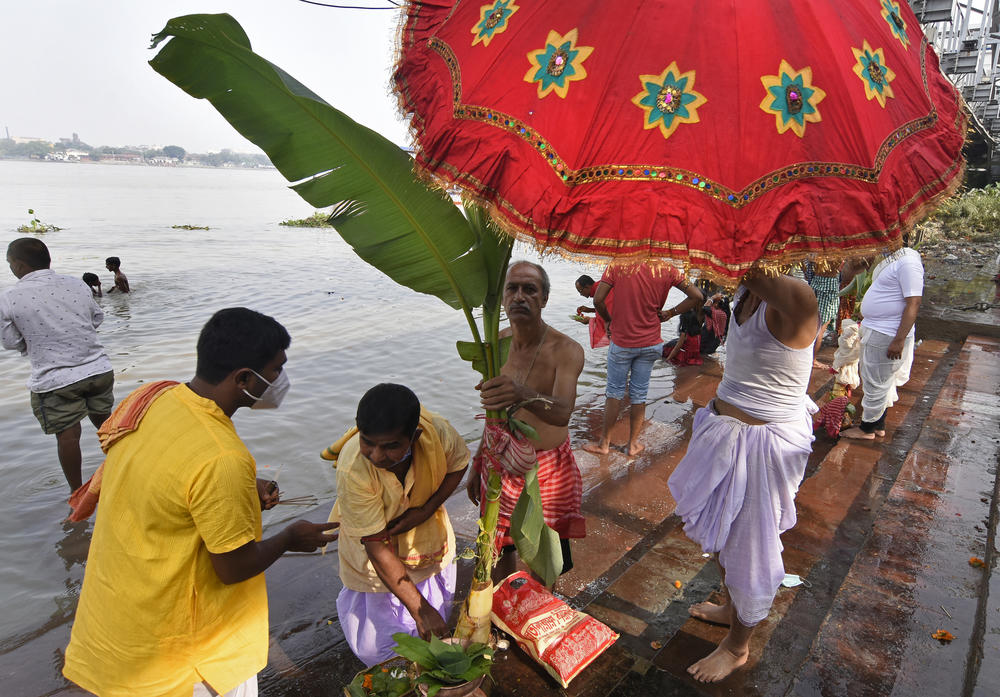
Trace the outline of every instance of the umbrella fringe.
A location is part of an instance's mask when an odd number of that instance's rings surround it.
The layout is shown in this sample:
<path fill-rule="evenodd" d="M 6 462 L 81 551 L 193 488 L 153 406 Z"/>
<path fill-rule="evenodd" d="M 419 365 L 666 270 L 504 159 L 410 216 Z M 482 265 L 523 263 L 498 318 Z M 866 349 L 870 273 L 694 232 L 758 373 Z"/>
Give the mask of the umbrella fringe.
<path fill-rule="evenodd" d="M 648 249 L 629 252 L 610 250 L 608 255 L 572 251 L 541 241 L 529 231 L 507 217 L 513 209 L 479 195 L 471 187 L 436 174 L 420 162 L 422 119 L 416 111 L 408 105 L 407 86 L 399 83 L 397 76 L 402 66 L 405 34 L 413 18 L 414 6 L 420 0 L 404 0 L 397 28 L 393 56 L 393 89 L 398 114 L 407 121 L 407 128 L 415 149 L 414 175 L 429 186 L 447 192 L 457 187 L 462 193 L 463 200 L 475 203 L 486 211 L 500 230 L 514 239 L 527 245 L 542 257 L 553 255 L 596 270 L 604 269 L 608 264 L 635 265 L 656 261 L 669 264 L 681 269 L 685 276 L 706 280 L 725 288 L 733 289 L 743 276 L 752 271 L 775 275 L 788 272 L 790 268 L 807 261 L 815 263 L 821 272 L 835 271 L 846 260 L 866 257 L 893 251 L 903 246 L 902 237 L 911 231 L 918 222 L 956 193 L 964 180 L 965 163 L 960 155 L 951 177 L 942 177 L 938 182 L 946 182 L 940 191 L 912 209 L 899 211 L 899 221 L 887 228 L 866 233 L 869 237 L 893 235 L 892 239 L 855 247 L 848 250 L 834 249 L 819 251 L 812 249 L 795 250 L 783 249 L 773 251 L 771 257 L 722 270 L 704 255 L 692 257 L 690 249 L 677 250 L 683 257 L 651 254 Z M 961 99 L 956 125 L 960 132 L 966 133 L 969 116 L 966 103 Z"/>
<path fill-rule="evenodd" d="M 835 270 L 845 261 L 893 251 L 903 246 L 902 233 L 912 230 L 914 225 L 956 193 L 964 180 L 965 162 L 960 163 L 944 188 L 919 206 L 908 212 L 896 225 L 880 232 L 900 232 L 900 236 L 890 241 L 844 250 L 832 250 L 822 253 L 810 250 L 783 253 L 780 261 L 763 259 L 738 270 L 739 277 L 717 271 L 710 267 L 675 258 L 638 254 L 610 258 L 596 255 L 569 251 L 557 246 L 543 244 L 499 213 L 500 206 L 458 183 L 448 183 L 415 160 L 414 175 L 430 186 L 447 190 L 451 185 L 462 189 L 463 200 L 470 201 L 485 209 L 499 229 L 516 240 L 526 244 L 542 257 L 553 255 L 587 267 L 602 269 L 610 263 L 626 265 L 646 263 L 652 260 L 681 268 L 685 276 L 707 280 L 721 287 L 732 289 L 739 285 L 739 278 L 755 269 L 769 275 L 787 273 L 791 267 L 806 261 L 814 262 L 822 272 Z"/>

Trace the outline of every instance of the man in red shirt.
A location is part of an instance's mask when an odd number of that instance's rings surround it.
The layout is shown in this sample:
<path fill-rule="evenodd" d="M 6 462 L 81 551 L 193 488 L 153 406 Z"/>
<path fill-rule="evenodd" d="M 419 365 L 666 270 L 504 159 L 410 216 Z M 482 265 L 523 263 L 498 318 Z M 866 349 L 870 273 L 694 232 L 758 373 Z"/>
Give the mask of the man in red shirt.
<path fill-rule="evenodd" d="M 633 457 L 644 449 L 637 439 L 644 421 L 647 392 L 653 365 L 662 353 L 660 323 L 701 304 L 704 299 L 700 291 L 686 280 L 676 268 L 665 263 L 651 261 L 611 264 L 605 272 L 594 295 L 595 309 L 607 324 L 610 341 L 608 360 L 605 415 L 601 440 L 584 445 L 584 450 L 597 454 L 608 454 L 610 445 L 609 433 L 618 418 L 625 395 L 626 382 L 629 388 L 629 438 L 625 452 Z M 663 307 L 671 286 L 686 292 L 687 298 L 676 306 L 665 311 Z M 605 301 L 613 288 L 615 293 L 614 316 L 610 313 Z"/>
<path fill-rule="evenodd" d="M 590 337 L 590 344 L 592 349 L 601 348 L 610 344 L 605 323 L 601 315 L 596 315 L 592 318 L 586 318 Z M 587 299 L 593 299 L 599 285 L 588 275 L 581 275 L 574 284 L 579 295 Z M 577 315 L 583 315 L 596 312 L 595 307 L 583 306 L 578 306 Z M 604 300 L 609 313 L 613 311 L 613 296 L 610 295 Z"/>

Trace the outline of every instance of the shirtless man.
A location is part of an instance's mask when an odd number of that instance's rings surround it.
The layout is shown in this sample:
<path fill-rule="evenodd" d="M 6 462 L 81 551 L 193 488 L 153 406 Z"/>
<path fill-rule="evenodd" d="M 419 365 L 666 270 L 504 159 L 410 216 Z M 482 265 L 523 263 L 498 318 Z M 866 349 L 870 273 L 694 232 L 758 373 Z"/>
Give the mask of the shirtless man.
<path fill-rule="evenodd" d="M 540 315 L 547 302 L 550 288 L 548 276 L 541 266 L 527 261 L 516 261 L 509 266 L 502 302 L 511 326 L 501 332 L 501 337 L 511 336 L 512 340 L 507 360 L 498 377 L 479 384 L 482 406 L 488 410 L 502 410 L 526 402 L 517 412 L 517 417 L 537 430 L 539 440 L 533 443 L 538 459 L 538 476 L 545 522 L 559 534 L 563 549 L 563 573 L 572 566 L 568 539 L 585 537 L 585 520 L 581 513 L 582 479 L 569 444 L 568 424 L 575 405 L 577 381 L 584 364 L 584 351 L 578 343 L 545 323 Z M 511 515 L 524 484 L 523 478 L 502 470 L 503 484 L 497 530 L 503 552 L 494 571 L 494 580 L 500 580 L 516 570 L 517 557 L 509 533 Z M 488 476 L 481 450 L 475 457 L 467 485 L 468 494 L 473 503 L 480 505 Z"/>
<path fill-rule="evenodd" d="M 689 609 L 695 618 L 730 626 L 728 634 L 712 653 L 687 668 L 697 681 L 718 682 L 747 662 L 751 635 L 756 625 L 766 618 L 784 574 L 779 535 L 796 523 L 794 496 L 803 477 L 813 440 L 811 415 L 816 410 L 807 394 L 818 322 L 817 298 L 807 284 L 790 276 L 770 276 L 762 273 L 742 279 L 728 334 L 726 366 L 714 400 L 696 413 L 688 450 L 667 482 L 688 537 L 701 545 L 704 552 L 716 554 L 723 574 L 725 602 L 721 605 L 702 601 Z"/>
<path fill-rule="evenodd" d="M 114 256 L 106 258 L 106 269 L 114 273 L 114 285 L 107 291 L 110 293 L 117 290 L 123 293 L 129 293 L 130 289 L 128 279 L 120 270 L 121 262 L 120 258 Z"/>

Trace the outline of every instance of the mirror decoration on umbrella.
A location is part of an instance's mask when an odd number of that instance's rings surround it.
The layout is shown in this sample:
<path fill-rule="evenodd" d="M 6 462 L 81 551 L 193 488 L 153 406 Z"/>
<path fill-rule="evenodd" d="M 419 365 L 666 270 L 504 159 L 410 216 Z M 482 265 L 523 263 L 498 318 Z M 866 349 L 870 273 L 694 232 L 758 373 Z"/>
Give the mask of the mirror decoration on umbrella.
<path fill-rule="evenodd" d="M 516 3 L 512 0 L 410 0 L 400 35 L 400 58 L 394 78 L 403 111 L 412 116 L 418 173 L 461 190 L 488 207 L 503 229 L 543 249 L 594 260 L 663 258 L 685 266 L 690 272 L 731 285 L 753 265 L 773 267 L 806 259 L 832 261 L 898 247 L 906 230 L 961 183 L 967 115 L 961 97 L 939 70 L 938 60 L 907 4 L 888 0 L 846 0 L 804 3 L 787 0 L 704 1 L 700 3 L 642 0 Z"/>

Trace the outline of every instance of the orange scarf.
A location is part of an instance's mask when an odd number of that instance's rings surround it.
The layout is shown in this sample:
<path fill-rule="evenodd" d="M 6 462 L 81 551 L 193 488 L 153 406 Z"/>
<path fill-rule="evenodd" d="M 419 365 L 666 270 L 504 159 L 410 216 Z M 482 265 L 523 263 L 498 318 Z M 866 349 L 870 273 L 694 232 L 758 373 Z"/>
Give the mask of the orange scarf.
<path fill-rule="evenodd" d="M 164 380 L 145 385 L 135 390 L 124 399 L 99 429 L 97 433 L 102 451 L 106 454 L 112 445 L 138 428 L 142 419 L 155 399 L 168 390 L 180 384 L 176 381 Z M 73 522 L 79 522 L 87 519 L 95 510 L 99 498 L 103 475 L 104 463 L 103 461 L 89 481 L 73 492 L 68 501 L 72 510 L 67 520 Z"/>

